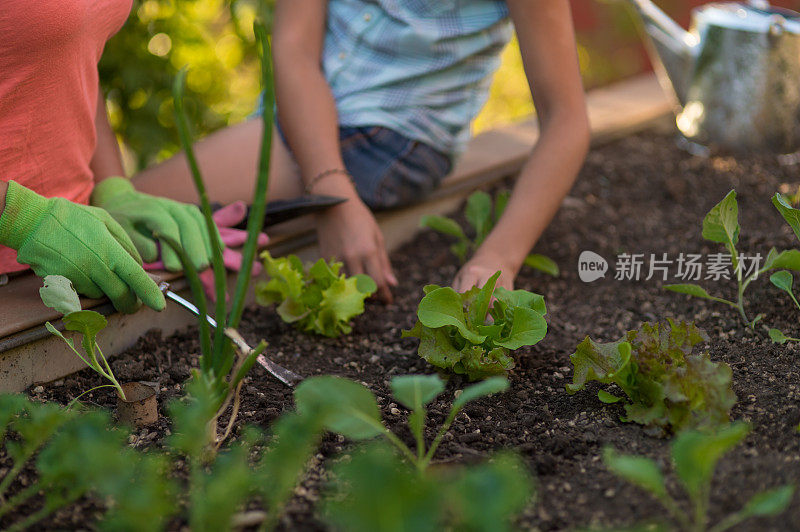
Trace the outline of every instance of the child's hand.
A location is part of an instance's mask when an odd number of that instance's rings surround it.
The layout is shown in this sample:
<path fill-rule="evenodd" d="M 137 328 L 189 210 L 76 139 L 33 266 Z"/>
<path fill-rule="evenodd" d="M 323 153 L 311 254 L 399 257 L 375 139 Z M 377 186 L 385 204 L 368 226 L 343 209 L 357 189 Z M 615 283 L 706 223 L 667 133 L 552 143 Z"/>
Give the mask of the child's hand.
<path fill-rule="evenodd" d="M 334 257 L 343 261 L 350 275 L 365 273 L 375 281 L 378 287 L 378 297 L 387 304 L 393 300 L 390 287 L 398 284 L 391 267 L 381 231 L 372 213 L 359 198 L 351 198 L 346 202 L 318 215 L 317 228 L 321 255 L 327 258 Z"/>
<path fill-rule="evenodd" d="M 453 282 L 453 289 L 462 293 L 468 290 L 474 286 L 482 287 L 491 276 L 495 274 L 498 270 L 502 272 L 496 284 L 497 288 L 501 286 L 509 290 L 513 290 L 514 269 L 505 264 L 500 260 L 495 257 L 481 257 L 476 255 L 461 268 L 457 274 Z"/>

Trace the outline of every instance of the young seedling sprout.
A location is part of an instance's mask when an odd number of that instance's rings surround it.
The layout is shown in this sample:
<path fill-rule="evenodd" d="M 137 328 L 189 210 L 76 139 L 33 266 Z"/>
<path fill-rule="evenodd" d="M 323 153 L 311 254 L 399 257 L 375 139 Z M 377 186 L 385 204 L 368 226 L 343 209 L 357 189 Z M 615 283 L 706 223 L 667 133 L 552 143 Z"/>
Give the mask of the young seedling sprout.
<path fill-rule="evenodd" d="M 706 216 L 703 221 L 702 236 L 709 241 L 723 244 L 730 255 L 732 265 L 737 283 L 737 296 L 735 301 L 711 295 L 703 288 L 696 284 L 677 284 L 667 285 L 663 288 L 672 291 L 719 302 L 736 309 L 746 325 L 753 329 L 755 324 L 762 319 L 763 315 L 759 313 L 754 319 L 750 320 L 745 309 L 745 292 L 752 282 L 770 270 L 784 268 L 800 272 L 800 250 L 788 250 L 779 252 L 773 247 L 769 252 L 761 268 L 755 268 L 749 274 L 745 275 L 745 269 L 741 260 L 742 256 L 737 249 L 740 231 L 738 219 L 738 206 L 735 190 L 731 190 Z"/>
<path fill-rule="evenodd" d="M 675 499 L 669 494 L 663 473 L 656 462 L 646 457 L 621 454 L 611 447 L 606 448 L 603 456 L 606 467 L 615 474 L 650 493 L 666 508 L 673 521 L 685 532 L 723 532 L 752 517 L 780 515 L 790 505 L 794 492 L 794 485 L 787 485 L 762 492 L 754 496 L 738 511 L 729 515 L 713 526 L 708 527 L 708 510 L 714 471 L 720 458 L 743 440 L 751 429 L 746 423 L 736 422 L 715 432 L 683 431 L 671 443 L 672 459 L 677 477 L 692 503 L 694 513 L 690 516 L 682 510 Z"/>
<path fill-rule="evenodd" d="M 42 302 L 63 315 L 62 320 L 65 330 L 76 332 L 81 335 L 81 345 L 83 349 L 83 355 L 75 346 L 73 340 L 67 338 L 48 321 L 45 325 L 47 330 L 64 341 L 68 346 L 87 366 L 111 383 L 94 387 L 85 391 L 72 400 L 71 405 L 83 395 L 97 389 L 107 387 L 114 387 L 121 399 L 126 400 L 125 393 L 114 374 L 96 339 L 99 332 L 106 327 L 107 321 L 104 316 L 94 311 L 82 309 L 79 298 L 70 281 L 66 277 L 55 275 L 49 275 L 44 278 L 44 285 L 39 291 Z"/>
<path fill-rule="evenodd" d="M 446 419 L 429 447 L 425 446 L 424 431 L 427 412 L 425 407 L 444 391 L 444 382 L 436 375 L 394 377 L 391 382 L 392 392 L 396 400 L 411 410 L 408 420 L 409 429 L 416 439 L 416 454 L 383 424 L 376 398 L 365 386 L 349 380 L 332 376 L 311 377 L 300 384 L 295 391 L 295 401 L 300 415 L 317 415 L 327 430 L 340 434 L 352 440 L 364 440 L 382 436 L 390 442 L 420 471 L 424 471 L 430 463 L 439 445 L 458 414 L 467 403 L 483 397 L 504 391 L 509 387 L 506 377 L 494 377 L 468 387 L 457 396 Z"/>
<path fill-rule="evenodd" d="M 464 214 L 475 235 L 472 240 L 455 220 L 443 216 L 433 215 L 426 215 L 422 217 L 420 223 L 421 227 L 429 228 L 441 233 L 455 238 L 456 242 L 449 247 L 462 264 L 466 261 L 468 256 L 473 254 L 477 250 L 494 227 L 504 212 L 510 196 L 510 192 L 504 190 L 497 195 L 493 206 L 490 195 L 480 190 L 470 195 L 466 203 Z M 559 276 L 560 272 L 558 266 L 552 259 L 540 254 L 529 254 L 523 263 L 529 267 L 555 277 Z"/>
<path fill-rule="evenodd" d="M 772 199 L 773 204 L 789 225 L 799 240 L 800 238 L 800 210 L 793 207 L 790 199 L 778 193 Z M 796 306 L 800 309 L 800 304 L 792 291 L 793 279 L 791 272 L 785 271 L 780 271 L 773 274 L 770 278 L 771 283 L 788 294 Z M 780 330 L 773 328 L 769 330 L 769 335 L 773 342 L 780 344 L 784 344 L 788 341 L 800 341 L 800 339 L 787 336 Z"/>

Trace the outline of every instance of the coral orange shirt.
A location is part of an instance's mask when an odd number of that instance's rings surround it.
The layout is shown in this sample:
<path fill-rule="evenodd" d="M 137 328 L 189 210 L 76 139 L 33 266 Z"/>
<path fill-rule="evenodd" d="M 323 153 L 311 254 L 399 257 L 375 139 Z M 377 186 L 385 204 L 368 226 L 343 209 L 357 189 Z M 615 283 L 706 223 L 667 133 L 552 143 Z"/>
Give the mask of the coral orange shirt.
<path fill-rule="evenodd" d="M 107 40 L 122 27 L 131 9 L 132 0 L 0 0 L 0 180 L 7 181 L 13 180 L 47 197 L 63 197 L 76 202 L 87 204 L 94 182 L 90 166 L 96 144 L 95 120 L 98 94 L 98 76 L 97 65 Z M 16 252 L 0 245 L 0 274 L 26 269 L 16 261 Z"/>

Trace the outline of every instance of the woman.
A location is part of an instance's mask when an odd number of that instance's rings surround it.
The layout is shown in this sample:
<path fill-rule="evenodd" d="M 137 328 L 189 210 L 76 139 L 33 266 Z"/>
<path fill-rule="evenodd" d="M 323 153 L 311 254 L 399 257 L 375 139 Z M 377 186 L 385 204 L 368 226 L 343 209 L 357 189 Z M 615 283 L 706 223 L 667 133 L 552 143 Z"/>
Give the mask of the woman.
<path fill-rule="evenodd" d="M 184 246 L 200 269 L 208 267 L 211 247 L 198 208 L 137 192 L 123 174 L 117 141 L 109 125 L 98 82 L 97 65 L 106 41 L 123 25 L 131 8 L 131 0 L 4 0 L 0 9 L 0 156 L 0 274 L 19 272 L 31 267 L 38 275 L 59 274 L 69 278 L 78 292 L 96 298 L 107 295 L 119 311 L 132 312 L 143 302 L 158 311 L 165 307 L 164 297 L 142 268 L 142 259 L 155 262 L 159 253 L 153 231 L 172 237 Z M 164 263 L 169 270 L 181 269 L 176 255 L 162 245 Z"/>
<path fill-rule="evenodd" d="M 270 197 L 274 199 L 309 192 L 346 197 L 348 201 L 318 216 L 317 230 L 322 254 L 343 259 L 350 273 L 367 273 L 376 280 L 383 300 L 391 299 L 390 287 L 396 284 L 380 230 L 371 209 L 389 208 L 420 200 L 438 185 L 467 140 L 470 123 L 486 99 L 492 74 L 499 63 L 499 53 L 510 38 L 513 20 L 540 124 L 540 137 L 520 175 L 504 215 L 469 262 L 460 269 L 453 283 L 458 291 L 482 284 L 497 270 L 503 271 L 498 284 L 509 289 L 525 258 L 570 190 L 588 148 L 589 131 L 568 0 L 304 0 L 277 0 L 273 41 L 279 131 L 273 146 Z M 261 126 L 249 121 L 208 137 L 196 149 L 213 198 L 225 202 L 243 198 L 252 186 Z M 185 161 L 175 159 L 147 171 L 134 180 L 141 190 L 161 193 L 183 201 L 195 201 Z"/>

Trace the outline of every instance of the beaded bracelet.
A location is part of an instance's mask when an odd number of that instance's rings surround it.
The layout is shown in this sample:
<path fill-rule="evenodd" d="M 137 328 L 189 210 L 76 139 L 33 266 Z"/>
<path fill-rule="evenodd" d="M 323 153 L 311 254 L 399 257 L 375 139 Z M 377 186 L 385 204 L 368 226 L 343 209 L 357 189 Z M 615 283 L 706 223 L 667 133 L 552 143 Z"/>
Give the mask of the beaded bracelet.
<path fill-rule="evenodd" d="M 336 174 L 340 174 L 344 175 L 352 182 L 352 177 L 346 169 L 338 168 L 332 168 L 324 171 L 318 174 L 307 183 L 305 187 L 305 193 L 310 194 L 313 187 L 315 185 L 321 180 L 326 177 L 330 175 Z"/>

